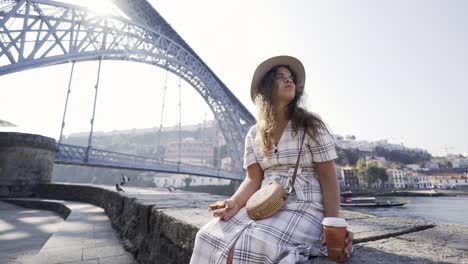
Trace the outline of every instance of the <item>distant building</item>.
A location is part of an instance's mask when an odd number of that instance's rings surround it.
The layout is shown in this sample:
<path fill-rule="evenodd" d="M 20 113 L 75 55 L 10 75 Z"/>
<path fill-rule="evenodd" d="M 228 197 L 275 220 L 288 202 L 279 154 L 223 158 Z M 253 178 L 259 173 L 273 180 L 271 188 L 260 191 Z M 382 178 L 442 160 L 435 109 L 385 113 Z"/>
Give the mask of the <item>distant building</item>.
<path fill-rule="evenodd" d="M 468 159 L 460 157 L 461 158 L 456 158 L 451 160 L 452 166 L 454 168 L 468 168 Z"/>
<path fill-rule="evenodd" d="M 428 176 L 429 180 L 430 181 L 432 186 L 437 189 L 468 189 L 468 177 L 461 175 L 449 175 L 445 174 L 447 175 L 438 175 Z"/>
<path fill-rule="evenodd" d="M 411 177 L 412 183 L 412 187 L 410 188 L 421 189 L 427 189 L 432 188 L 433 185 L 432 184 L 430 180 L 429 176 L 416 174 Z"/>
<path fill-rule="evenodd" d="M 184 187 L 188 184 L 190 186 L 215 185 L 229 185 L 231 181 L 226 179 L 208 177 L 196 176 L 177 175 L 171 175 L 166 174 L 154 177 L 153 181 L 156 187 L 166 188 L 171 187 L 179 188 Z"/>
<path fill-rule="evenodd" d="M 379 167 L 383 167 L 384 168 L 388 166 L 388 163 L 385 157 L 373 156 L 366 156 L 365 159 L 366 163 L 369 164 L 373 164 Z"/>
<path fill-rule="evenodd" d="M 343 168 L 337 165 L 335 168 L 335 172 L 338 182 L 340 186 L 341 191 L 342 190 L 346 188 L 346 184 L 343 176 L 341 172 L 342 169 Z"/>
<path fill-rule="evenodd" d="M 421 165 L 417 164 L 409 164 L 405 166 L 408 168 L 409 168 L 414 171 L 419 171 L 421 169 Z"/>
<path fill-rule="evenodd" d="M 444 157 L 436 157 L 432 158 L 430 162 L 433 163 L 438 164 L 439 166 L 439 168 L 448 168 L 448 160 Z"/>
<path fill-rule="evenodd" d="M 427 162 L 429 163 L 426 163 L 424 167 L 427 169 L 432 170 L 439 169 L 439 164 L 437 163 Z"/>
<path fill-rule="evenodd" d="M 339 142 L 343 140 L 343 136 L 339 135 L 333 135 L 334 139 L 335 142 Z"/>
<path fill-rule="evenodd" d="M 386 170 L 388 177 L 387 181 L 384 183 L 384 187 L 387 188 L 401 189 L 409 187 L 408 186 L 408 179 L 405 172 L 403 170 L 395 169 L 390 169 Z"/>
<path fill-rule="evenodd" d="M 344 187 L 347 188 L 357 188 L 361 185 L 359 185 L 359 181 L 356 175 L 353 173 L 352 168 L 353 167 L 343 167 L 341 170 L 341 176 L 344 180 Z"/>
<path fill-rule="evenodd" d="M 192 138 L 185 138 L 180 143 L 177 141 L 168 143 L 166 149 L 164 156 L 165 160 L 179 161 L 179 147 L 180 149 L 180 162 L 185 163 L 206 166 L 213 166 L 214 156 L 214 146 L 212 141 L 202 140 L 196 140 Z"/>

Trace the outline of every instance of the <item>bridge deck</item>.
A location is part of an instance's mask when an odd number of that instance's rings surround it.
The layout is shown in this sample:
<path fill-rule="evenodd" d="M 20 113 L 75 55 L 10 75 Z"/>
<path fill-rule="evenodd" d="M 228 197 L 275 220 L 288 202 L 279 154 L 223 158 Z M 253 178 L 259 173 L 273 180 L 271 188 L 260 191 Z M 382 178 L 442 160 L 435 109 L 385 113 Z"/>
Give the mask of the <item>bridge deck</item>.
<path fill-rule="evenodd" d="M 236 180 L 243 180 L 243 175 L 219 169 L 165 160 L 142 156 L 121 153 L 91 148 L 89 150 L 85 147 L 66 144 L 57 144 L 58 148 L 55 163 L 60 164 L 66 164 L 86 166 L 125 169 L 140 170 L 162 172 L 184 174 L 203 176 Z"/>

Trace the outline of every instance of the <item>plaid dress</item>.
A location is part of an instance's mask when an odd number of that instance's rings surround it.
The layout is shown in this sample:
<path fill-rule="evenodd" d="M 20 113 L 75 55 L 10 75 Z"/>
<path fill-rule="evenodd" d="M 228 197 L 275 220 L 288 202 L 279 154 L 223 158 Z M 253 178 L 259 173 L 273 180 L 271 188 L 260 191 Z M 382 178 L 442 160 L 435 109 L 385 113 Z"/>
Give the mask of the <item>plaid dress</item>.
<path fill-rule="evenodd" d="M 233 263 L 298 263 L 308 260 L 310 256 L 327 256 L 326 247 L 321 245 L 320 240 L 323 231 L 321 222 L 324 216 L 324 211 L 320 186 L 314 168 L 314 163 L 332 160 L 337 158 L 333 137 L 322 127 L 316 143 L 307 134 L 304 143 L 295 184 L 295 192 L 288 197 L 284 207 L 270 218 L 254 221 L 249 218 L 244 207 L 228 221 L 223 221 L 216 217 L 198 231 L 191 260 L 192 264 L 204 263 L 215 264 L 225 263 L 230 249 L 234 244 L 234 254 Z M 295 136 L 289 121 L 277 146 L 272 149 L 266 159 L 261 153 L 261 148 L 255 144 L 256 126 L 251 127 L 246 137 L 245 145 L 244 168 L 258 162 L 264 173 L 263 186 L 273 181 L 280 182 L 286 189 L 290 186 L 288 178 L 292 176 L 299 152 L 303 134 L 301 129 Z"/>

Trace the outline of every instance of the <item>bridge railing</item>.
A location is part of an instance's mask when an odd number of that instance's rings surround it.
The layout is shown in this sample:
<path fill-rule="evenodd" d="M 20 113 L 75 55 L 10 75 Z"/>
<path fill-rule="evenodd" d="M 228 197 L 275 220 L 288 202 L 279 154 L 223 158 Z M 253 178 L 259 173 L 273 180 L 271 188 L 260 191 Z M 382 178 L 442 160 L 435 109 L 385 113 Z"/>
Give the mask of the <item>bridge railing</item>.
<path fill-rule="evenodd" d="M 142 170 L 195 175 L 229 179 L 238 180 L 242 180 L 243 176 L 239 173 L 235 173 L 219 169 L 171 161 L 149 157 L 116 152 L 61 143 L 57 145 L 56 163 L 61 164 L 69 164 L 87 166 L 127 169 Z"/>

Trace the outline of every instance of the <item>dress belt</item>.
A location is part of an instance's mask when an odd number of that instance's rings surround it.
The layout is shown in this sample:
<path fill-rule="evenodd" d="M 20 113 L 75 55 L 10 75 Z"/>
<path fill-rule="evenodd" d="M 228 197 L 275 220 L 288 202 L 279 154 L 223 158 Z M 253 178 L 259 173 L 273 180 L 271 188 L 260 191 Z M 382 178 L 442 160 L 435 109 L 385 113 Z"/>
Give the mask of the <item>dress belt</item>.
<path fill-rule="evenodd" d="M 286 178 L 292 177 L 295 168 L 293 167 L 288 166 L 283 169 L 279 168 L 280 169 L 275 168 L 278 172 L 273 174 L 273 176 L 270 172 L 266 177 L 272 177 L 277 179 L 275 179 L 276 181 L 279 177 Z M 305 177 L 302 174 L 302 167 L 298 167 L 297 173 L 296 176 L 296 183 L 298 183 L 300 185 L 308 184 L 309 182 L 309 180 Z"/>

